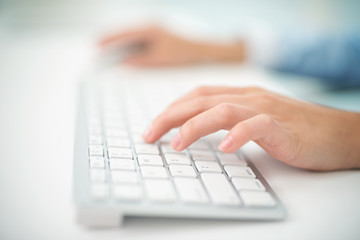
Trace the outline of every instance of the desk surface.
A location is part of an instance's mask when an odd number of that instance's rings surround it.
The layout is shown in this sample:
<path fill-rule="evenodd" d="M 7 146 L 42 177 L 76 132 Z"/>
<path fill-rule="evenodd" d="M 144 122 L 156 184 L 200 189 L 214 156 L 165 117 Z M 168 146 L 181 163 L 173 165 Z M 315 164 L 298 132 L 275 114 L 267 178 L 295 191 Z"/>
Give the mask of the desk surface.
<path fill-rule="evenodd" d="M 127 218 L 122 228 L 107 230 L 91 230 L 80 227 L 74 221 L 74 208 L 72 204 L 72 163 L 77 81 L 88 65 L 92 52 L 87 38 L 83 36 L 69 38 L 67 35 L 52 36 L 33 33 L 32 35 L 10 34 L 0 40 L 0 171 L 0 239 L 182 239 L 357 239 L 360 235 L 360 209 L 359 205 L 360 195 L 360 171 L 343 171 L 324 173 L 309 172 L 293 168 L 269 158 L 254 145 L 247 145 L 246 150 L 259 156 L 255 163 L 287 207 L 289 215 L 283 222 L 214 221 L 200 220 L 137 218 Z M 341 107 L 346 106 L 359 110 L 359 94 L 352 92 L 352 98 L 342 97 L 340 91 L 333 95 L 312 87 L 310 83 L 308 90 L 301 92 L 305 98 L 320 102 L 340 103 L 335 99 L 341 99 Z M 278 81 L 288 87 L 301 82 L 284 83 L 284 75 L 268 75 L 238 66 L 220 66 L 216 68 L 217 76 L 244 76 L 244 72 Z M 209 68 L 201 67 L 194 72 L 206 75 Z M 165 74 L 176 74 L 184 70 L 170 70 Z M 149 78 L 157 76 L 154 72 L 148 71 Z"/>

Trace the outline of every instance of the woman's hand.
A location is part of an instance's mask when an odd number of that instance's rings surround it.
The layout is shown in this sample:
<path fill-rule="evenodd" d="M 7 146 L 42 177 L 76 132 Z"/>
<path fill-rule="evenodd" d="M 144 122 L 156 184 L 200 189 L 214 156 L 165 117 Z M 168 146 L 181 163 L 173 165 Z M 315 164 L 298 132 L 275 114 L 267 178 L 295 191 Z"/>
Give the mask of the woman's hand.
<path fill-rule="evenodd" d="M 244 46 L 242 43 L 224 44 L 214 44 L 202 42 L 197 42 L 185 39 L 170 33 L 158 27 L 154 26 L 135 30 L 122 32 L 105 37 L 101 40 L 100 45 L 103 47 L 116 43 L 122 43 L 129 46 L 139 44 L 139 43 L 144 46 L 141 50 L 124 61 L 125 64 L 140 67 L 154 67 L 189 64 L 211 61 L 242 61 L 244 58 Z"/>
<path fill-rule="evenodd" d="M 230 130 L 228 134 L 219 145 L 220 150 L 227 153 L 233 152 L 252 139 L 273 157 L 290 165 L 301 168 L 316 170 L 330 170 L 356 168 L 360 166 L 360 114 L 337 110 L 293 99 L 258 88 L 205 87 L 199 87 L 171 104 L 166 110 L 155 119 L 150 127 L 144 132 L 143 137 L 147 142 L 154 142 L 171 129 L 176 127 L 180 127 L 179 133 L 172 139 L 171 146 L 176 150 L 181 151 L 190 145 L 201 137 L 222 129 Z"/>

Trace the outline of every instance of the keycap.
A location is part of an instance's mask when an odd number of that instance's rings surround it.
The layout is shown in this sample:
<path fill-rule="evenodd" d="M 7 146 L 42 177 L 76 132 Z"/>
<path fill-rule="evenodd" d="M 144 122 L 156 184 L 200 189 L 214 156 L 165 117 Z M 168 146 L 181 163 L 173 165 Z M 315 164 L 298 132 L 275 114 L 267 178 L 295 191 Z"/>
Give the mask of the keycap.
<path fill-rule="evenodd" d="M 233 179 L 232 177 L 232 182 L 237 190 L 239 191 L 244 190 L 252 190 L 265 191 L 265 187 L 263 185 L 258 179 L 254 179 L 242 178 L 234 177 Z"/>
<path fill-rule="evenodd" d="M 113 158 L 115 159 L 110 159 L 110 169 L 113 170 L 128 170 L 132 171 L 135 170 L 135 164 L 134 160 L 126 159 L 119 159 Z"/>
<path fill-rule="evenodd" d="M 132 137 L 133 142 L 136 144 L 136 143 L 145 144 L 145 142 L 141 135 L 142 134 L 133 134 Z"/>
<path fill-rule="evenodd" d="M 110 159 L 113 158 L 126 158 L 131 159 L 132 157 L 132 152 L 131 148 L 108 148 L 108 156 Z"/>
<path fill-rule="evenodd" d="M 96 183 L 97 184 L 92 184 L 90 187 L 90 192 L 92 197 L 96 199 L 106 199 L 108 197 L 109 193 L 109 188 L 106 184 Z"/>
<path fill-rule="evenodd" d="M 141 166 L 141 171 L 143 178 L 158 178 L 163 179 L 168 178 L 168 175 L 165 169 L 166 168 L 161 167 L 151 166 L 143 166 L 142 168 Z"/>
<path fill-rule="evenodd" d="M 171 165 L 170 167 L 169 165 L 169 170 L 172 176 L 175 177 L 190 177 L 195 178 L 196 176 L 196 174 L 192 166 L 178 165 Z"/>
<path fill-rule="evenodd" d="M 105 182 L 106 178 L 106 174 L 105 170 L 97 169 L 91 169 L 90 172 L 90 177 L 92 182 Z"/>
<path fill-rule="evenodd" d="M 101 126 L 90 126 L 88 129 L 89 136 L 90 135 L 100 135 L 102 134 L 102 130 Z"/>
<path fill-rule="evenodd" d="M 202 185 L 199 180 L 200 179 L 182 178 L 175 178 L 174 181 L 176 187 L 180 196 L 181 200 L 186 203 L 205 203 L 209 202 L 209 200 L 206 194 Z"/>
<path fill-rule="evenodd" d="M 132 171 L 112 171 L 111 173 L 112 181 L 115 183 L 120 183 L 135 184 L 139 182 L 138 177 L 136 172 Z"/>
<path fill-rule="evenodd" d="M 102 136 L 89 136 L 89 141 L 88 139 L 89 145 L 101 145 L 103 144 L 103 140 Z"/>
<path fill-rule="evenodd" d="M 222 165 L 232 165 L 247 166 L 247 164 L 244 158 L 242 158 L 238 157 L 235 153 L 231 154 L 227 154 L 222 152 L 217 152 L 216 154 Z"/>
<path fill-rule="evenodd" d="M 120 138 L 111 137 L 107 138 L 107 146 L 110 147 L 115 147 L 130 148 L 131 146 L 130 140 L 127 138 Z"/>
<path fill-rule="evenodd" d="M 147 166 L 145 165 L 152 166 L 150 165 L 157 166 L 163 166 L 163 162 L 161 156 L 157 155 L 152 155 L 140 154 L 137 156 L 138 160 L 140 166 Z"/>
<path fill-rule="evenodd" d="M 159 154 L 159 150 L 157 146 L 154 144 L 143 144 L 137 143 L 136 142 L 135 147 L 137 154 L 154 154 L 158 155 Z"/>
<path fill-rule="evenodd" d="M 147 195 L 150 201 L 159 202 L 175 202 L 176 198 L 176 197 L 172 184 L 169 180 L 152 179 L 148 179 L 144 181 L 144 183 Z"/>
<path fill-rule="evenodd" d="M 161 143 L 160 146 L 163 153 L 185 153 L 185 150 L 181 151 L 180 152 L 173 149 L 169 144 L 170 143 Z"/>
<path fill-rule="evenodd" d="M 217 173 L 221 173 L 222 171 L 218 163 L 216 162 L 200 161 L 196 161 L 195 163 L 196 169 L 197 167 L 198 172 L 202 173 L 207 172 Z"/>
<path fill-rule="evenodd" d="M 91 118 L 91 116 L 89 116 L 88 122 L 89 126 L 93 126 L 95 125 L 99 126 L 101 125 L 101 121 L 100 118 L 94 117 L 96 118 Z"/>
<path fill-rule="evenodd" d="M 110 120 L 105 120 L 104 124 L 107 129 L 114 128 L 125 128 L 126 126 L 126 124 L 122 121 L 124 120 L 114 120 L 108 119 Z"/>
<path fill-rule="evenodd" d="M 212 152 L 208 151 L 200 150 L 191 150 L 190 148 L 190 153 L 193 160 L 196 161 L 216 161 L 216 159 Z"/>
<path fill-rule="evenodd" d="M 229 177 L 241 177 L 254 178 L 256 177 L 252 170 L 248 167 L 236 166 L 226 166 L 224 167 L 225 171 Z"/>
<path fill-rule="evenodd" d="M 142 195 L 143 195 L 142 191 L 141 186 L 137 185 L 115 185 L 113 188 L 113 194 L 116 199 L 121 200 L 137 201 L 142 199 Z"/>
<path fill-rule="evenodd" d="M 209 144 L 208 146 L 207 142 L 199 140 L 193 143 L 189 146 L 189 149 L 207 150 L 209 150 Z"/>
<path fill-rule="evenodd" d="M 104 158 L 102 157 L 90 157 L 89 162 L 90 160 L 90 168 L 102 168 L 102 170 L 105 166 Z"/>
<path fill-rule="evenodd" d="M 119 129 L 111 128 L 106 130 L 106 136 L 109 137 L 128 137 L 128 133 L 126 129 Z"/>
<path fill-rule="evenodd" d="M 95 145 L 91 146 L 89 148 L 89 155 L 90 157 L 97 156 L 103 156 L 103 146 Z"/>
<path fill-rule="evenodd" d="M 221 205 L 239 205 L 240 201 L 235 191 L 232 187 L 231 185 L 223 174 L 215 174 L 203 173 L 202 175 L 201 173 L 201 178 L 209 194 L 211 199 L 214 203 L 214 204 Z"/>
<path fill-rule="evenodd" d="M 268 207 L 276 205 L 276 202 L 268 192 L 252 191 L 241 191 L 240 194 L 243 200 L 245 205 L 250 206 L 259 206 Z"/>
<path fill-rule="evenodd" d="M 190 165 L 190 160 L 188 156 L 186 154 L 182 153 L 165 153 L 164 156 L 166 161 L 168 165 L 176 164 L 183 165 Z"/>

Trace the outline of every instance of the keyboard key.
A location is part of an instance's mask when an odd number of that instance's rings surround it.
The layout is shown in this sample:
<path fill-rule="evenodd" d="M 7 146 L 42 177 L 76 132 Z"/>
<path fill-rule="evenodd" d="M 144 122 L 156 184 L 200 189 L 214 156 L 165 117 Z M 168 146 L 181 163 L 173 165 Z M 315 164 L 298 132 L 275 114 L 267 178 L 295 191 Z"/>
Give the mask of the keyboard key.
<path fill-rule="evenodd" d="M 110 147 L 116 147 L 129 148 L 131 147 L 131 143 L 129 139 L 125 138 L 120 138 L 110 137 L 108 138 L 107 139 L 107 146 Z"/>
<path fill-rule="evenodd" d="M 125 128 L 126 126 L 126 125 L 122 120 L 118 121 L 120 120 L 105 120 L 105 123 L 104 124 L 107 129 L 114 128 Z"/>
<path fill-rule="evenodd" d="M 88 128 L 89 135 L 100 135 L 102 134 L 102 130 L 101 126 L 92 126 Z"/>
<path fill-rule="evenodd" d="M 197 150 L 191 150 L 190 148 L 190 153 L 193 160 L 196 161 L 216 161 L 216 159 L 212 152 L 211 151 Z"/>
<path fill-rule="evenodd" d="M 141 166 L 141 171 L 143 178 L 158 178 L 163 179 L 168 178 L 168 175 L 165 169 L 166 168 L 161 167 L 149 166 L 143 166 L 142 168 Z"/>
<path fill-rule="evenodd" d="M 143 144 L 137 143 L 136 142 L 135 147 L 137 154 L 154 154 L 159 155 L 159 150 L 157 146 L 158 145 L 152 144 Z"/>
<path fill-rule="evenodd" d="M 179 193 L 181 200 L 186 203 L 205 203 L 209 202 L 209 200 L 204 190 L 202 185 L 199 180 L 200 179 L 180 178 L 175 178 L 174 181 L 176 187 Z"/>
<path fill-rule="evenodd" d="M 142 199 L 142 195 L 143 195 L 142 191 L 141 186 L 137 185 L 115 185 L 113 188 L 113 194 L 116 199 L 121 200 L 137 201 Z"/>
<path fill-rule="evenodd" d="M 104 159 L 103 157 L 92 157 L 89 159 L 90 163 L 90 167 L 93 168 L 100 168 L 104 169 L 105 168 L 105 164 Z"/>
<path fill-rule="evenodd" d="M 144 181 L 144 183 L 147 195 L 150 201 L 159 202 L 175 202 L 176 200 L 176 196 L 172 184 L 169 180 L 152 179 L 148 179 Z"/>
<path fill-rule="evenodd" d="M 144 140 L 145 139 L 143 139 L 141 134 L 133 134 L 132 137 L 132 139 L 135 144 L 137 143 L 142 144 L 146 144 Z"/>
<path fill-rule="evenodd" d="M 131 148 L 109 148 L 108 151 L 108 156 L 110 159 L 115 158 L 126 158 L 131 159 L 132 157 L 132 152 Z"/>
<path fill-rule="evenodd" d="M 103 140 L 102 136 L 89 136 L 89 145 L 101 145 L 103 144 Z"/>
<path fill-rule="evenodd" d="M 165 153 L 164 156 L 166 161 L 168 165 L 176 164 L 183 165 L 190 165 L 190 161 L 189 157 L 185 154 L 181 153 Z"/>
<path fill-rule="evenodd" d="M 111 128 L 106 130 L 106 136 L 109 137 L 121 137 L 125 138 L 128 137 L 128 133 L 126 129 L 119 129 Z"/>
<path fill-rule="evenodd" d="M 194 150 L 196 149 L 201 150 L 209 150 L 209 146 L 206 141 L 203 141 L 199 140 L 195 142 L 189 146 L 189 149 Z"/>
<path fill-rule="evenodd" d="M 236 166 L 226 166 L 224 167 L 225 171 L 230 178 L 235 177 L 241 177 L 254 178 L 256 177 L 252 170 L 248 167 Z"/>
<path fill-rule="evenodd" d="M 138 160 L 140 166 L 147 166 L 145 165 L 152 166 L 150 165 L 157 166 L 163 166 L 163 162 L 161 156 L 157 155 L 150 155 L 140 154 L 137 156 Z"/>
<path fill-rule="evenodd" d="M 231 154 L 227 154 L 222 152 L 217 152 L 216 154 L 222 165 L 232 165 L 247 166 L 247 164 L 244 158 L 239 158 L 235 153 Z"/>
<path fill-rule="evenodd" d="M 111 173 L 112 181 L 115 183 L 121 183 L 132 184 L 136 184 L 139 182 L 138 177 L 136 172 L 132 171 L 112 171 Z"/>
<path fill-rule="evenodd" d="M 257 179 L 239 178 L 236 177 L 231 179 L 235 187 L 238 191 L 245 190 L 252 190 L 265 191 L 265 188 L 261 182 Z"/>
<path fill-rule="evenodd" d="M 105 182 L 106 178 L 106 174 L 105 170 L 96 169 L 92 169 L 91 171 L 90 169 L 90 177 L 92 182 Z"/>
<path fill-rule="evenodd" d="M 115 159 L 110 159 L 110 169 L 113 170 L 127 170 L 134 171 L 135 169 L 135 164 L 134 160 L 126 159 L 117 159 L 113 158 Z"/>
<path fill-rule="evenodd" d="M 252 191 L 241 191 L 240 194 L 243 200 L 245 205 L 250 206 L 258 206 L 267 207 L 276 205 L 276 202 L 268 192 Z"/>
<path fill-rule="evenodd" d="M 231 185 L 223 174 L 216 174 L 202 173 L 201 177 L 206 188 L 214 204 L 221 205 L 239 205 L 240 201 L 237 195 Z"/>
<path fill-rule="evenodd" d="M 200 161 L 196 161 L 195 163 L 196 169 L 197 167 L 198 172 L 202 173 L 206 172 L 217 173 L 221 173 L 222 171 L 218 163 L 216 162 Z"/>
<path fill-rule="evenodd" d="M 185 153 L 185 150 L 178 152 L 180 151 L 177 151 L 170 146 L 169 143 L 162 143 L 160 144 L 162 152 L 165 153 Z"/>
<path fill-rule="evenodd" d="M 91 196 L 96 199 L 101 199 L 103 200 L 107 198 L 109 194 L 109 188 L 106 184 L 96 183 L 97 184 L 92 184 L 90 188 Z"/>
<path fill-rule="evenodd" d="M 169 168 L 170 172 L 173 177 L 189 177 L 196 178 L 196 174 L 192 166 L 176 165 L 170 165 Z"/>
<path fill-rule="evenodd" d="M 89 149 L 89 155 L 90 157 L 97 156 L 103 156 L 103 146 L 93 145 L 94 146 L 90 146 Z"/>

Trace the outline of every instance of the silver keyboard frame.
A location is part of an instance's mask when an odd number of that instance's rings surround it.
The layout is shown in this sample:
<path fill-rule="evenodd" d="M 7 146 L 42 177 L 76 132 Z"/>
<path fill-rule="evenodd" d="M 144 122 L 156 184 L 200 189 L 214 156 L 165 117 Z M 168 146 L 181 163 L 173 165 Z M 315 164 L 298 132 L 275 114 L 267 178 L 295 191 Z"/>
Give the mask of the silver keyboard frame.
<path fill-rule="evenodd" d="M 198 205 L 185 204 L 180 202 L 172 203 L 155 203 L 147 201 L 135 202 L 116 201 L 115 199 L 110 199 L 106 201 L 99 201 L 89 196 L 89 178 L 88 135 L 85 105 L 84 98 L 84 92 L 87 82 L 81 82 L 78 100 L 76 127 L 75 137 L 73 175 L 73 192 L 77 215 L 77 220 L 79 224 L 91 227 L 115 227 L 121 225 L 124 216 L 142 216 L 159 217 L 182 218 L 222 219 L 233 220 L 282 220 L 286 216 L 286 212 L 285 208 L 265 179 L 246 155 L 244 156 L 249 166 L 253 171 L 276 202 L 275 207 L 247 207 L 243 205 L 235 207 L 229 206 L 218 206 L 210 204 Z"/>

